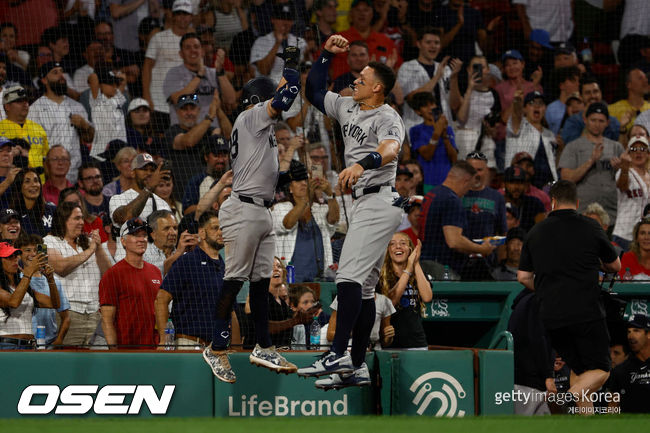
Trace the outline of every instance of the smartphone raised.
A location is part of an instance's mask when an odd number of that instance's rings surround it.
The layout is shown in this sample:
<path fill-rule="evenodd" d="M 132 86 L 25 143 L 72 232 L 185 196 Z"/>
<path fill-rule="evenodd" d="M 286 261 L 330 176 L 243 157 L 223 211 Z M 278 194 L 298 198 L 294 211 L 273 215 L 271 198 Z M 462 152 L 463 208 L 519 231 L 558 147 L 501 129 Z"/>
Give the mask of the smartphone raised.
<path fill-rule="evenodd" d="M 479 63 L 476 63 L 472 65 L 472 75 L 478 75 L 479 81 L 482 81 L 483 69 L 483 65 Z"/>
<path fill-rule="evenodd" d="M 41 253 L 47 255 L 47 245 L 45 244 L 38 244 L 37 247 L 37 253 Z"/>

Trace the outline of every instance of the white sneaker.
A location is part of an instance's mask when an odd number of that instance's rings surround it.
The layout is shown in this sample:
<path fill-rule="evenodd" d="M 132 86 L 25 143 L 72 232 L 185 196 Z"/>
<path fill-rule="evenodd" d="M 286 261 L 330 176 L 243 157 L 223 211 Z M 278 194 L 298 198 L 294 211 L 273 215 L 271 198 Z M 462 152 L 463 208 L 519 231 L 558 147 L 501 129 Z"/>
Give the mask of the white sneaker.
<path fill-rule="evenodd" d="M 298 369 L 298 375 L 305 377 L 318 377 L 330 374 L 339 373 L 351 373 L 355 370 L 351 358 L 350 354 L 346 351 L 343 355 L 339 356 L 334 352 L 329 351 L 324 353 L 323 355 L 310 366 Z"/>
<path fill-rule="evenodd" d="M 365 361 L 359 368 L 355 369 L 353 373 L 341 374 L 333 374 L 326 378 L 320 379 L 315 382 L 316 387 L 324 390 L 335 389 L 335 390 L 353 386 L 367 386 L 372 383 L 367 365 Z"/>

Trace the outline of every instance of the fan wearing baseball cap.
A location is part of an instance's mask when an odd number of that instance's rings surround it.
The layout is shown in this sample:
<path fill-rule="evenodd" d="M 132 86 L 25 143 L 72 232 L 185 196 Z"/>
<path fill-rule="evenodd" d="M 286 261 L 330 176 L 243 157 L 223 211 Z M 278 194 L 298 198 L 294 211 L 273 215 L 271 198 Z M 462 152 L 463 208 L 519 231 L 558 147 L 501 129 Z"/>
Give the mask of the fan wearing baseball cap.
<path fill-rule="evenodd" d="M 523 57 L 519 51 L 515 49 L 508 49 L 502 56 L 502 60 L 504 67 L 504 80 L 494 87 L 500 98 L 503 122 L 507 122 L 510 116 L 515 93 L 518 89 L 524 92 L 522 96 L 534 91 L 542 92 L 542 88 L 539 83 L 542 78 L 541 66 L 531 77 L 533 81 L 526 81 L 523 74 L 525 66 L 525 62 Z"/>
<path fill-rule="evenodd" d="M 634 314 L 627 325 L 627 338 L 631 353 L 627 360 L 613 370 L 608 385 L 609 391 L 616 392 L 620 395 L 620 407 L 622 413 L 650 413 L 650 381 L 647 380 L 650 357 L 650 320 L 645 314 Z M 616 407 L 619 403 L 614 403 Z"/>
<path fill-rule="evenodd" d="M 5 242 L 0 242 L 0 258 L 1 264 L 0 277 L 0 350 L 15 349 L 33 349 L 34 338 L 32 327 L 32 315 L 35 307 L 52 308 L 60 308 L 60 302 L 58 290 L 54 280 L 54 271 L 47 261 L 47 255 L 40 254 L 20 271 L 18 264 L 22 251 Z M 30 283 L 32 276 L 38 272 L 42 269 L 48 280 L 50 291 L 50 296 L 31 290 Z"/>
<path fill-rule="evenodd" d="M 30 104 L 27 92 L 22 86 L 16 85 L 4 89 L 2 103 L 6 114 L 6 118 L 0 122 L 0 136 L 11 140 L 12 139 L 20 138 L 29 143 L 29 146 L 24 145 L 22 150 L 28 153 L 28 158 L 29 166 L 34 168 L 43 167 L 43 160 L 49 149 L 47 133 L 41 125 L 27 118 L 30 108 Z M 44 181 L 44 176 L 40 178 Z"/>
<path fill-rule="evenodd" d="M 614 221 L 617 215 L 617 201 L 615 173 L 619 167 L 621 155 L 624 151 L 623 146 L 618 142 L 608 139 L 603 135 L 608 124 L 609 114 L 607 105 L 603 102 L 593 102 L 588 107 L 583 117 L 586 126 L 583 135 L 571 142 L 567 143 L 565 148 L 561 155 L 558 165 L 562 179 L 569 180 L 577 184 L 580 212 L 592 202 L 600 203 Z"/>
<path fill-rule="evenodd" d="M 121 346 L 125 348 L 137 349 L 152 348 L 156 343 L 154 304 L 162 279 L 161 271 L 155 266 L 144 261 L 143 257 L 148 247 L 148 236 L 152 230 L 145 221 L 139 218 L 134 218 L 129 220 L 122 226 L 120 236 L 122 245 L 126 253 L 126 257 L 111 268 L 103 275 L 99 285 L 99 299 L 101 307 L 102 327 L 109 347 Z"/>
<path fill-rule="evenodd" d="M 153 212 L 157 210 L 171 210 L 170 206 L 161 198 L 154 194 L 153 191 L 162 181 L 165 176 L 171 176 L 170 171 L 162 168 L 162 163 L 158 166 L 150 154 L 138 154 L 132 161 L 131 166 L 135 174 L 135 184 L 128 190 L 120 194 L 112 196 L 109 203 L 110 215 L 112 220 L 116 226 L 121 226 L 130 219 L 138 217 L 144 220 Z"/>

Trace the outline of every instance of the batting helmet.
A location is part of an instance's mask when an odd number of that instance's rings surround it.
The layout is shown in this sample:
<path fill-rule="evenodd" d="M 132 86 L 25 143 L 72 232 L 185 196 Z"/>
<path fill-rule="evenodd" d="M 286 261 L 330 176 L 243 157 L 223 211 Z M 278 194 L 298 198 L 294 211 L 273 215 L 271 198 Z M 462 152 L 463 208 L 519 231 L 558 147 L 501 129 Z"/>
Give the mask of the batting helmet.
<path fill-rule="evenodd" d="M 241 106 L 244 107 L 271 99 L 274 95 L 277 87 L 275 83 L 269 78 L 264 76 L 260 76 L 250 80 L 243 86 L 242 95 Z"/>

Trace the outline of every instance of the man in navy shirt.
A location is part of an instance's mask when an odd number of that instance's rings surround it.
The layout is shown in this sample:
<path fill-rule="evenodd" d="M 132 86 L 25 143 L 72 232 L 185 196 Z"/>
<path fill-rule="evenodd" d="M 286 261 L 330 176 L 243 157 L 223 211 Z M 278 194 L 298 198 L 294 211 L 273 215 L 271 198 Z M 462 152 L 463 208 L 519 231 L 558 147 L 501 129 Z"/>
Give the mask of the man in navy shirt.
<path fill-rule="evenodd" d="M 155 302 L 156 323 L 160 338 L 160 344 L 164 345 L 165 329 L 169 315 L 168 311 L 169 303 L 173 300 L 171 319 L 174 324 L 179 348 L 191 349 L 192 346 L 207 346 L 213 337 L 213 330 L 218 296 L 223 287 L 224 263 L 219 256 L 219 250 L 224 246 L 217 211 L 209 210 L 202 214 L 199 220 L 199 234 L 200 240 L 198 247 L 180 257 L 174 264 L 164 279 Z M 239 326 L 234 312 L 231 317 L 233 342 L 240 343 Z"/>
<path fill-rule="evenodd" d="M 440 185 L 433 188 L 424 198 L 421 212 L 419 237 L 422 242 L 421 260 L 435 261 L 443 265 L 447 265 L 456 272 L 460 273 L 467 258 L 467 254 L 478 253 L 488 257 L 495 248 L 488 242 L 481 244 L 476 244 L 462 234 L 467 228 L 467 220 L 461 199 L 468 191 L 475 180 L 476 170 L 467 161 L 458 161 L 451 168 L 444 182 Z"/>
<path fill-rule="evenodd" d="M 545 208 L 541 201 L 535 197 L 527 195 L 525 192 L 527 189 L 528 174 L 519 166 L 511 166 L 505 169 L 504 178 L 505 186 L 504 193 L 506 202 L 517 208 L 520 216 L 520 227 L 527 231 L 538 222 L 544 219 L 545 215 Z"/>

